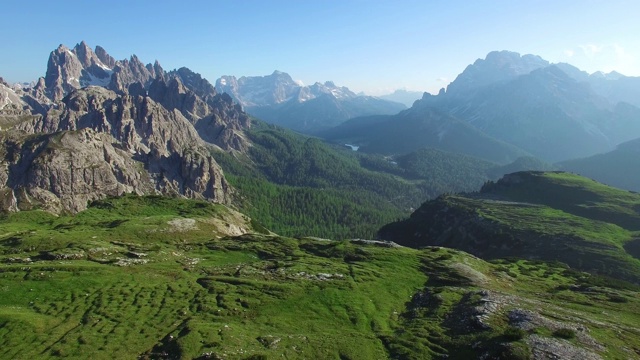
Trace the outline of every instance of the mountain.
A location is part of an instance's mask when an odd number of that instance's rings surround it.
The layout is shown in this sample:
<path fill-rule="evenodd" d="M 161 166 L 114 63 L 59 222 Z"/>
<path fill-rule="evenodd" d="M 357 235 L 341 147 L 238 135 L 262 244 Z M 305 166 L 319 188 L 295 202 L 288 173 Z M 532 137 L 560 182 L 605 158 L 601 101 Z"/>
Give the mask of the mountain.
<path fill-rule="evenodd" d="M 406 110 L 396 115 L 388 116 L 365 117 L 352 119 L 332 129 L 319 133 L 320 136 L 332 142 L 354 144 L 360 146 L 358 151 L 391 155 L 408 153 L 423 148 L 433 148 L 456 153 L 471 155 L 481 159 L 502 164 L 511 162 L 519 157 L 529 155 L 524 151 L 507 143 L 494 139 L 471 125 L 434 108 L 414 105 L 411 109 Z"/>
<path fill-rule="evenodd" d="M 83 42 L 72 49 L 60 46 L 50 54 L 49 79 L 41 78 L 33 86 L 13 87 L 2 84 L 3 106 L 0 115 L 1 138 L 0 190 L 3 194 L 2 209 L 14 211 L 38 208 L 58 213 L 82 211 L 90 201 L 126 193 L 157 194 L 202 199 L 235 205 L 266 226 L 284 235 L 345 238 L 352 237 L 371 237 L 380 226 L 408 214 L 424 200 L 448 192 L 477 190 L 490 176 L 484 171 L 473 175 L 475 159 L 464 160 L 442 153 L 414 161 L 397 160 L 400 165 L 394 165 L 381 156 L 351 151 L 253 120 L 225 93 L 220 93 L 205 79 L 185 67 L 165 72 L 158 63 L 144 65 L 135 55 L 126 60 L 114 60 L 99 46 L 94 51 Z M 113 71 L 99 86 L 84 81 L 98 77 L 99 69 Z M 336 99 L 325 94 L 307 101 L 336 103 Z M 280 73 L 276 82 L 287 84 L 290 77 Z M 350 104 L 370 101 L 365 97 L 355 97 Z M 328 105 L 320 108 L 329 111 L 333 108 Z M 323 89 L 314 85 L 306 89 Z"/>
<path fill-rule="evenodd" d="M 93 51 L 84 41 L 70 50 L 62 44 L 50 54 L 46 75 L 31 88 L 16 90 L 0 84 L 1 105 L 0 122 L 3 144 L 0 150 L 0 189 L 4 196 L 2 209 L 14 211 L 40 207 L 54 212 L 67 211 L 76 212 L 85 209 L 88 202 L 106 196 L 134 192 L 140 194 L 163 194 L 203 199 L 225 203 L 232 202 L 232 190 L 211 153 L 217 149 L 243 152 L 249 146 L 243 132 L 250 126 L 249 117 L 225 94 L 218 94 L 210 83 L 186 68 L 166 73 L 158 63 L 143 65 L 134 54 L 129 60 L 116 61 L 100 46 Z"/>
<path fill-rule="evenodd" d="M 437 247 L 416 250 L 385 242 L 360 240 L 334 241 L 309 238 L 295 239 L 268 233 L 251 219 L 221 205 L 194 200 L 130 195 L 93 201 L 88 209 L 75 215 L 55 215 L 35 210 L 0 215 L 0 282 L 3 295 L 0 299 L 0 358 L 48 358 L 233 359 L 287 358 L 292 359 L 528 359 L 532 358 L 587 359 L 638 359 L 640 350 L 638 286 L 572 270 L 561 264 L 527 260 L 500 260 L 488 262 L 461 251 Z"/>
<path fill-rule="evenodd" d="M 625 102 L 640 108 L 640 77 L 632 77 L 623 75 L 615 71 L 606 74 L 600 71 L 590 74 L 566 63 L 555 64 L 577 81 L 588 83 L 595 92 L 604 97 L 614 104 L 621 102 Z"/>
<path fill-rule="evenodd" d="M 467 122 L 490 136 L 516 146 L 541 159 L 552 162 L 591 155 L 611 150 L 618 144 L 640 136 L 640 108 L 624 103 L 613 103 L 597 92 L 589 82 L 575 80 L 575 71 L 564 65 L 551 65 L 537 57 L 507 52 L 492 52 L 484 59 L 472 64 L 448 86 L 447 91 L 434 96 L 426 94 L 415 106 L 435 108 Z"/>
<path fill-rule="evenodd" d="M 384 95 L 378 96 L 378 98 L 403 104 L 407 107 L 411 107 L 414 102 L 419 99 L 423 97 L 423 92 L 417 91 L 410 91 L 402 89 L 398 89 L 392 93 Z"/>
<path fill-rule="evenodd" d="M 589 177 L 609 185 L 633 191 L 640 191 L 640 173 L 636 170 L 640 168 L 640 139 L 636 139 L 619 145 L 615 150 L 602 154 L 594 155 L 590 157 L 565 161 L 561 162 L 557 164 L 561 169 L 577 173 L 584 176 Z"/>
<path fill-rule="evenodd" d="M 447 87 L 447 92 L 453 96 L 467 94 L 481 89 L 486 86 L 494 84 L 505 83 L 517 78 L 522 75 L 528 74 L 535 70 L 549 66 L 549 62 L 535 55 L 525 55 L 521 56 L 517 53 L 508 51 L 493 51 L 488 54 L 485 59 L 478 59 L 471 65 L 467 66 L 463 72 Z"/>
<path fill-rule="evenodd" d="M 517 172 L 489 182 L 504 171 L 546 167 L 550 165 L 492 137 L 467 122 L 421 102 L 399 114 L 354 118 L 340 128 L 364 129 L 362 139 L 346 138 L 367 152 L 349 150 L 345 143 L 331 144 L 249 117 L 228 93 L 219 93 L 206 79 L 186 68 L 165 72 L 158 63 L 145 65 L 136 57 L 116 61 L 103 49 L 82 43 L 71 49 L 62 46 L 51 53 L 46 76 L 27 86 L 12 86 L 0 81 L 0 358 L 266 359 L 271 358 L 306 359 L 640 359 L 640 195 L 612 188 L 579 176 L 561 172 Z M 506 62 L 514 78 L 500 80 L 502 86 L 543 71 L 545 66 L 520 75 L 540 61 L 531 57 L 524 66 Z M 408 215 L 421 201 L 447 193 L 422 205 L 408 220 L 389 222 Z M 634 106 L 620 102 L 614 107 L 633 118 Z M 387 240 L 362 240 L 385 223 L 379 234 Z M 333 101 L 327 93 L 306 101 Z M 475 88 L 467 82 L 468 95 L 493 84 Z M 286 98 L 265 93 L 252 99 Z M 618 148 L 635 149 L 633 141 Z M 399 154 L 393 148 L 415 149 Z"/>
<path fill-rule="evenodd" d="M 422 147 L 429 147 L 476 156 L 493 162 L 508 163 L 521 156 L 533 156 L 550 163 L 609 151 L 619 144 L 640 136 L 640 108 L 604 95 L 603 86 L 597 85 L 599 81 L 616 82 L 624 78 L 615 74 L 605 76 L 589 75 L 567 64 L 551 64 L 537 56 L 503 51 L 490 53 L 467 67 L 446 89 L 435 96 L 427 93 L 408 110 L 396 116 L 358 118 L 317 134 L 331 141 L 359 146 L 362 151 L 396 154 L 410 152 Z M 484 142 L 493 142 L 490 146 L 484 145 L 472 146 Z M 443 123 L 444 115 L 450 117 Z"/>
<path fill-rule="evenodd" d="M 559 261 L 578 269 L 640 284 L 640 259 L 636 234 L 640 227 L 640 216 L 637 211 L 640 204 L 640 195 L 610 187 L 580 176 L 559 172 L 519 172 L 507 175 L 498 181 L 485 184 L 479 193 L 442 196 L 434 200 L 426 202 L 407 219 L 382 227 L 379 233 L 380 238 L 413 247 L 434 246 L 444 246 L 463 250 L 485 259 L 512 257 L 549 261 Z"/>
<path fill-rule="evenodd" d="M 220 92 L 228 93 L 249 113 L 268 122 L 305 133 L 313 133 L 319 130 L 335 126 L 350 118 L 367 115 L 384 114 L 394 114 L 406 108 L 402 104 L 369 96 L 357 95 L 345 87 L 339 87 L 330 81 L 304 86 L 293 80 L 289 74 L 275 70 L 273 74 L 265 76 L 242 77 L 238 79 L 233 76 L 224 76 L 216 81 L 216 89 Z"/>

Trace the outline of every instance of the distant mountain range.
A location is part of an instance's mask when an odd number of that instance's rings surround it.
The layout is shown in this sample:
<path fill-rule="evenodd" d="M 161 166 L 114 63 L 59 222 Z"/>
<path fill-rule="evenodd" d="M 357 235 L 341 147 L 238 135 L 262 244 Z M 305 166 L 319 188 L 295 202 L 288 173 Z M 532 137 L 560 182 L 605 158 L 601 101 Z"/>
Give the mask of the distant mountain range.
<path fill-rule="evenodd" d="M 421 99 L 424 92 L 418 91 L 410 91 L 402 89 L 398 89 L 392 93 L 384 95 L 378 96 L 378 98 L 385 100 L 401 103 L 407 107 L 411 107 L 415 101 Z"/>
<path fill-rule="evenodd" d="M 238 79 L 234 76 L 224 76 L 216 81 L 216 91 L 227 93 L 249 113 L 265 121 L 305 133 L 312 133 L 338 125 L 348 119 L 360 116 L 383 114 L 394 114 L 406 108 L 403 104 L 370 96 L 357 95 L 345 87 L 338 87 L 332 81 L 305 86 L 293 80 L 289 74 L 280 71 L 276 71 L 270 75 L 264 76 L 243 76 Z"/>
<path fill-rule="evenodd" d="M 478 156 L 491 161 L 510 161 L 522 154 L 530 154 L 549 162 L 553 162 L 588 156 L 612 150 L 618 144 L 640 137 L 640 109 L 634 105 L 634 94 L 640 93 L 640 82 L 638 78 L 629 78 L 616 73 L 588 75 L 567 64 L 553 65 L 537 56 L 501 51 L 491 53 L 466 68 L 447 88 L 435 96 L 427 93 L 408 110 L 392 116 L 357 118 L 322 133 L 326 139 L 340 143 L 346 142 L 361 146 L 362 151 L 396 154 L 412 151 L 422 147 L 431 147 Z M 509 144 L 511 151 L 498 150 L 502 158 L 496 156 L 495 143 Z M 457 139 L 460 143 L 453 149 L 451 139 Z M 470 128 L 476 133 L 472 137 Z M 466 124 L 453 126 L 458 122 Z"/>

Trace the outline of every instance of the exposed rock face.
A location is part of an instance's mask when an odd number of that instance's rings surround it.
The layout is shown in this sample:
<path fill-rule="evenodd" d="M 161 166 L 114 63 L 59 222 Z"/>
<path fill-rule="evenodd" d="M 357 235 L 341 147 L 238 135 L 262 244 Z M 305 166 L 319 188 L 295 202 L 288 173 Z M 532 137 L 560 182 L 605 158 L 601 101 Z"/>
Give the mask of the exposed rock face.
<path fill-rule="evenodd" d="M 232 149 L 244 152 L 248 146 L 248 141 L 244 135 L 243 129 L 250 127 L 250 119 L 242 110 L 240 106 L 234 103 L 228 94 L 217 94 L 208 97 L 207 102 L 185 87 L 179 77 L 173 77 L 168 84 L 163 80 L 158 79 L 152 83 L 149 89 L 149 97 L 161 104 L 167 109 L 178 111 L 194 125 L 199 135 L 203 140 L 226 150 Z"/>
<path fill-rule="evenodd" d="M 106 86 L 110 81 L 113 68 L 103 63 L 100 59 L 85 42 L 81 42 L 71 50 L 62 44 L 55 50 L 50 55 L 45 78 L 45 83 L 50 98 L 54 101 L 60 100 L 67 94 L 76 89 L 87 86 L 92 85 Z M 110 62 L 110 57 L 105 52 L 101 55 L 106 61 Z"/>
<path fill-rule="evenodd" d="M 232 190 L 224 178 L 222 171 L 211 154 L 211 150 L 245 151 L 249 145 L 243 130 L 250 126 L 249 117 L 225 94 L 219 95 L 206 79 L 186 68 L 166 73 L 158 63 L 145 65 L 134 55 L 128 60 L 116 61 L 100 46 L 94 51 L 83 42 L 70 49 L 62 45 L 51 53 L 46 76 L 29 89 L 16 91 L 0 83 L 0 123 L 3 145 L 0 149 L 0 190 L 2 194 L 1 209 L 13 211 L 36 207 L 56 212 L 65 210 L 75 212 L 85 209 L 88 202 L 105 196 L 133 192 L 140 194 L 156 193 L 205 199 L 226 203 L 230 202 Z"/>
<path fill-rule="evenodd" d="M 193 125 L 177 110 L 168 110 L 148 97 L 120 95 L 100 87 L 91 87 L 74 92 L 63 100 L 61 110 L 52 110 L 43 118 L 19 124 L 15 127 L 28 133 L 62 134 L 62 139 L 67 139 L 79 129 L 85 140 L 75 142 L 69 141 L 57 143 L 63 150 L 55 152 L 56 162 L 48 158 L 40 164 L 44 168 L 35 172 L 28 164 L 43 159 L 41 152 L 28 152 L 33 155 L 21 155 L 23 166 L 14 167 L 9 177 L 23 176 L 25 180 L 12 186 L 43 188 L 61 198 L 61 208 L 75 211 L 82 210 L 86 205 L 86 201 L 106 195 L 111 195 L 134 191 L 141 193 L 155 192 L 185 196 L 193 198 L 206 198 L 220 202 L 227 202 L 229 188 L 218 165 L 212 157 L 206 143 L 201 139 Z M 57 186 L 58 183 L 72 183 L 73 170 L 66 176 L 50 176 L 70 167 L 85 170 L 73 179 L 87 179 L 81 187 L 86 195 L 80 196 L 77 187 Z M 112 172 L 112 176 L 100 175 L 107 185 L 94 187 L 95 177 L 86 175 L 87 168 L 100 169 L 100 174 Z M 60 154 L 81 154 L 82 162 Z M 63 199 L 70 196 L 73 202 Z M 73 162 L 81 165 L 69 165 Z"/>
<path fill-rule="evenodd" d="M 111 136 L 88 129 L 84 129 L 80 131 L 41 135 L 26 141 L 21 137 L 13 136 L 7 139 L 8 150 L 3 166 L 6 176 L 0 176 L 0 185 L 9 196 L 16 199 L 14 209 L 4 208 L 3 210 L 27 209 L 38 207 L 55 212 L 66 210 L 74 212 L 85 210 L 87 202 L 109 195 L 119 195 L 126 192 L 153 193 L 153 185 L 143 167 L 134 160 L 132 154 L 117 148 L 117 144 Z"/>
<path fill-rule="evenodd" d="M 100 46 L 96 46 L 95 54 L 103 64 L 105 64 L 107 67 L 112 68 L 114 67 L 116 62 L 115 59 L 108 54 L 105 49 Z"/>
<path fill-rule="evenodd" d="M 123 93 L 127 93 L 130 85 L 137 83 L 141 83 L 146 89 L 154 79 L 154 69 L 149 70 L 134 54 L 130 59 L 117 62 L 113 69 L 113 73 L 108 88 Z"/>
<path fill-rule="evenodd" d="M 23 110 L 26 106 L 26 104 L 16 92 L 4 83 L 0 81 L 0 111 L 4 113 L 11 110 Z"/>

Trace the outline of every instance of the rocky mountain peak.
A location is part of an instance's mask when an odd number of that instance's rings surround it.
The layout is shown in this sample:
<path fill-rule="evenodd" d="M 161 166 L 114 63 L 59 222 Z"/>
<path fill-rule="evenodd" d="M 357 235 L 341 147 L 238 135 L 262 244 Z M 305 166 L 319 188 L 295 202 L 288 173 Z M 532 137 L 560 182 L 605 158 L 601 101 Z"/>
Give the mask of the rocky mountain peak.
<path fill-rule="evenodd" d="M 154 78 L 166 79 L 165 78 L 166 73 L 160 64 L 158 60 L 155 60 L 154 64 L 153 65 L 149 64 L 147 65 L 147 69 L 151 72 Z"/>
<path fill-rule="evenodd" d="M 96 55 L 103 64 L 110 68 L 114 67 L 116 62 L 115 59 L 108 54 L 105 49 L 100 46 L 96 46 L 95 53 Z"/>
<path fill-rule="evenodd" d="M 521 56 L 518 52 L 502 51 L 493 51 L 488 54 L 485 59 L 478 59 L 473 64 L 468 66 L 447 88 L 447 93 L 462 93 L 485 86 L 510 80 L 518 76 L 527 74 L 536 69 L 548 66 L 549 62 L 537 56 L 528 54 Z"/>
<path fill-rule="evenodd" d="M 90 85 L 95 85 L 104 86 L 109 83 L 112 70 L 111 66 L 104 63 L 96 53 L 83 41 L 75 46 L 73 50 L 71 50 L 62 44 L 50 54 L 45 77 L 46 93 L 52 101 L 58 101 L 73 90 Z M 110 64 L 114 63 L 108 54 L 101 48 L 101 56 L 106 62 Z"/>
<path fill-rule="evenodd" d="M 211 99 L 217 95 L 216 88 L 207 80 L 200 75 L 185 67 L 182 67 L 177 70 L 173 71 L 168 74 L 169 77 L 173 77 L 179 79 L 183 84 L 206 102 L 210 103 Z"/>
<path fill-rule="evenodd" d="M 29 89 L 16 91 L 0 84 L 0 114 L 3 118 L 2 146 L 12 148 L 8 153 L 1 150 L 0 163 L 0 192 L 7 195 L 13 211 L 35 207 L 56 211 L 79 211 L 85 208 L 88 201 L 125 192 L 144 194 L 160 193 L 193 198 L 203 198 L 218 202 L 230 202 L 232 191 L 211 153 L 213 149 L 246 151 L 249 145 L 244 130 L 250 126 L 249 118 L 228 94 L 218 94 L 213 85 L 200 75 L 186 68 L 165 72 L 158 61 L 144 65 L 136 55 L 117 62 L 101 46 L 93 50 L 83 41 L 71 49 L 61 45 L 49 55 L 47 75 Z"/>
<path fill-rule="evenodd" d="M 87 68 L 96 63 L 96 59 L 101 62 L 94 53 L 92 49 L 83 41 L 74 47 L 73 52 L 75 53 L 83 67 Z"/>

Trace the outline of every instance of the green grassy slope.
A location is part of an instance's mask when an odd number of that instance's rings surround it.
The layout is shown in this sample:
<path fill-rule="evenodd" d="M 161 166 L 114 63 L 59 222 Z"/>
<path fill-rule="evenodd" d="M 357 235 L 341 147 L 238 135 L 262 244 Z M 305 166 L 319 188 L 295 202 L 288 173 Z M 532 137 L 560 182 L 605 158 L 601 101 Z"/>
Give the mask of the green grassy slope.
<path fill-rule="evenodd" d="M 598 354 L 606 358 L 637 358 L 640 347 L 640 301 L 636 287 L 627 283 L 605 283 L 599 278 L 555 264 L 520 260 L 489 263 L 462 252 L 440 248 L 412 249 L 376 243 L 298 239 L 256 233 L 260 227 L 243 216 L 218 205 L 186 200 L 128 196 L 100 201 L 73 217 L 56 217 L 37 211 L 6 215 L 0 221 L 0 358 L 25 359 L 69 358 L 228 359 L 386 359 L 477 358 L 483 356 L 506 359 L 525 358 L 550 343 L 569 354 Z M 224 236 L 240 228 L 255 233 L 240 236 Z"/>
<path fill-rule="evenodd" d="M 608 276 L 640 282 L 640 261 L 636 250 L 640 216 L 637 211 L 640 200 L 640 195 L 609 187 L 576 175 L 556 172 L 522 172 L 508 175 L 496 183 L 490 182 L 478 194 L 445 196 L 422 205 L 409 219 L 390 224 L 380 230 L 380 237 L 411 246 L 441 245 L 464 250 L 485 258 L 498 258 L 511 256 L 560 261 L 577 268 Z"/>

